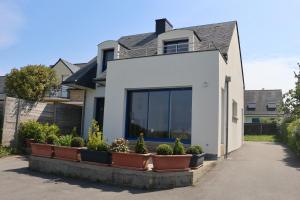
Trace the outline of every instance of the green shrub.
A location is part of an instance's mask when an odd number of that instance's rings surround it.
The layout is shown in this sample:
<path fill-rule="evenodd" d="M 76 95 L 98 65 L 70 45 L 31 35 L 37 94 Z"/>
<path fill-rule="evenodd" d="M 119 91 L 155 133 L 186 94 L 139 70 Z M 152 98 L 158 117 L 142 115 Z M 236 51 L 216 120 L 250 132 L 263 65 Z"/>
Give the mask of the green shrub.
<path fill-rule="evenodd" d="M 73 127 L 70 134 L 74 137 L 79 137 L 77 130 L 77 128 L 75 127 Z"/>
<path fill-rule="evenodd" d="M 59 136 L 60 132 L 60 131 L 59 127 L 55 124 L 48 125 L 50 124 L 47 123 L 45 124 L 43 124 L 42 127 L 43 133 L 44 131 L 46 135 L 54 135 Z"/>
<path fill-rule="evenodd" d="M 282 139 L 289 147 L 290 148 L 299 155 L 300 155 L 300 119 L 296 119 L 292 121 L 284 121 L 281 125 L 282 135 L 283 133 Z"/>
<path fill-rule="evenodd" d="M 83 138 L 79 137 L 73 137 L 71 141 L 71 147 L 83 147 L 84 146 L 84 142 Z"/>
<path fill-rule="evenodd" d="M 148 153 L 148 151 L 145 144 L 143 136 L 143 133 L 141 133 L 136 143 L 135 148 L 135 153 L 144 154 Z"/>
<path fill-rule="evenodd" d="M 182 143 L 181 143 L 179 138 L 176 138 L 175 144 L 173 150 L 173 155 L 181 155 L 185 154 L 185 149 Z"/>
<path fill-rule="evenodd" d="M 55 135 L 55 134 L 51 134 L 47 136 L 46 141 L 47 144 L 57 144 L 58 140 L 59 140 L 58 136 Z"/>
<path fill-rule="evenodd" d="M 25 139 L 34 139 L 36 134 L 40 134 L 43 130 L 43 125 L 38 122 L 33 120 L 29 120 L 31 121 L 23 122 L 21 123 L 18 131 L 19 135 L 20 138 L 24 140 Z"/>
<path fill-rule="evenodd" d="M 187 149 L 186 153 L 189 154 L 202 154 L 203 153 L 202 148 L 200 145 L 193 145 Z"/>
<path fill-rule="evenodd" d="M 129 150 L 127 143 L 127 141 L 125 139 L 121 138 L 116 138 L 118 139 L 114 139 L 116 140 L 111 144 L 110 149 L 112 152 L 128 152 Z"/>
<path fill-rule="evenodd" d="M 173 153 L 172 147 L 170 145 L 166 144 L 161 144 L 157 147 L 156 152 L 158 155 L 172 155 Z"/>
<path fill-rule="evenodd" d="M 97 151 L 105 151 L 105 152 L 109 151 L 109 147 L 105 142 L 101 142 L 97 147 Z"/>
<path fill-rule="evenodd" d="M 99 145 L 104 142 L 104 137 L 102 132 L 100 132 L 100 129 L 98 124 L 97 121 L 93 120 L 89 128 L 88 133 L 88 139 L 87 148 L 91 150 L 97 150 L 98 145 Z"/>
<path fill-rule="evenodd" d="M 72 136 L 73 135 L 62 135 L 64 136 L 60 136 L 58 141 L 57 145 L 64 146 L 71 146 Z"/>

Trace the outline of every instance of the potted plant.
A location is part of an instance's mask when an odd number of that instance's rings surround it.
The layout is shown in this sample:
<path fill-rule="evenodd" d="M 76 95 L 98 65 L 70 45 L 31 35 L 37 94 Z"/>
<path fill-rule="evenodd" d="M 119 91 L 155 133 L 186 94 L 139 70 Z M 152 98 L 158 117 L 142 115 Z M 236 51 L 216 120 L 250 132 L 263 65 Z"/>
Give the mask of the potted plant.
<path fill-rule="evenodd" d="M 190 166 L 191 169 L 196 169 L 202 166 L 203 164 L 204 159 L 205 155 L 205 153 L 203 153 L 202 148 L 200 145 L 193 145 L 187 149 L 186 153 L 188 154 L 192 154 L 192 155 L 189 166 Z"/>
<path fill-rule="evenodd" d="M 21 123 L 18 131 L 19 141 L 23 142 L 22 143 L 21 145 L 24 147 L 29 148 L 31 147 L 31 143 L 32 143 L 36 142 L 34 140 L 35 134 L 41 132 L 42 130 L 42 125 L 36 121 L 30 120 L 31 121 L 23 122 Z"/>
<path fill-rule="evenodd" d="M 121 139 L 117 139 L 113 142 L 111 146 L 112 156 L 112 166 L 137 170 L 148 170 L 149 159 L 150 159 L 151 154 L 149 154 L 144 142 L 143 136 L 142 132 L 137 141 L 134 152 L 129 152 L 127 144 L 127 141 L 122 138 Z"/>
<path fill-rule="evenodd" d="M 189 170 L 189 165 L 192 155 L 188 154 L 185 154 L 185 150 L 183 145 L 177 137 L 174 146 L 173 150 L 170 145 L 166 144 L 162 144 L 157 147 L 157 155 L 153 155 L 152 160 L 153 158 L 153 171 L 161 172 L 180 171 L 185 171 Z"/>
<path fill-rule="evenodd" d="M 100 130 L 99 126 L 97 122 L 98 121 L 93 120 L 91 126 L 88 131 L 89 134 L 88 137 L 87 149 L 81 149 L 80 151 L 81 157 L 81 161 L 88 162 L 93 162 L 98 164 L 109 165 L 111 164 L 111 154 L 109 151 L 109 146 L 105 143 L 104 139 L 103 134 Z"/>
<path fill-rule="evenodd" d="M 66 136 L 61 136 L 58 141 L 57 145 L 54 146 L 54 157 L 58 159 L 68 160 L 73 161 L 80 161 L 80 150 L 84 145 L 84 140 L 80 137 L 74 137 L 74 138 L 70 135 L 64 135 Z"/>
<path fill-rule="evenodd" d="M 35 156 L 49 157 L 53 157 L 53 145 L 58 139 L 58 137 L 56 135 L 52 134 L 48 136 L 43 132 L 39 132 L 35 134 L 35 138 L 34 140 L 38 143 L 32 143 L 31 146 L 31 154 Z"/>

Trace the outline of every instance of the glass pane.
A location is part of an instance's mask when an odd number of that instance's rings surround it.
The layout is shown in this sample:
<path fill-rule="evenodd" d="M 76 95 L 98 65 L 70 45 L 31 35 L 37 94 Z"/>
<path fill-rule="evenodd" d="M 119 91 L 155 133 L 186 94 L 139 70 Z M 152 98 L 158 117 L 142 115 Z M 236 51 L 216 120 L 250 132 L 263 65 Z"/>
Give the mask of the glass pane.
<path fill-rule="evenodd" d="M 190 140 L 191 138 L 191 121 L 192 99 L 192 91 L 190 90 L 173 90 L 175 91 L 171 91 L 170 103 L 171 101 L 170 109 L 171 107 L 170 114 L 170 132 L 171 138 L 178 138 Z"/>
<path fill-rule="evenodd" d="M 168 128 L 169 108 L 169 91 L 151 91 L 153 92 L 149 92 L 149 101 L 148 122 L 148 132 L 146 133 L 146 137 L 151 138 L 169 138 Z"/>
<path fill-rule="evenodd" d="M 105 71 L 107 68 L 107 61 L 110 61 L 114 59 L 114 50 L 112 49 L 108 50 L 104 50 L 103 53 L 103 62 L 102 71 Z"/>
<path fill-rule="evenodd" d="M 145 133 L 147 128 L 147 124 L 148 100 L 148 93 L 146 92 L 129 92 L 128 94 L 129 112 L 126 114 L 130 115 L 128 117 L 128 136 L 133 137 L 138 137 L 141 132 Z"/>

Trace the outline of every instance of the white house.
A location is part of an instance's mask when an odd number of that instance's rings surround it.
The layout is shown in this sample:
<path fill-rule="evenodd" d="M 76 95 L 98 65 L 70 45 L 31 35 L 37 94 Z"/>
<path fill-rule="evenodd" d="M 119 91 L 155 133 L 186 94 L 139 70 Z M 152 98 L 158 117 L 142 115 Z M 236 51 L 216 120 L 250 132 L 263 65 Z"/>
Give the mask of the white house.
<path fill-rule="evenodd" d="M 178 136 L 185 145 L 200 144 L 208 154 L 215 158 L 237 149 L 242 146 L 243 134 L 244 82 L 237 21 L 235 21 L 175 29 L 167 19 L 157 19 L 155 32 L 146 33 L 121 37 L 120 39 L 104 41 L 98 45 L 98 55 L 88 63 L 86 67 L 69 77 L 64 83 L 71 86 L 85 89 L 84 121 L 83 135 L 87 137 L 88 128 L 93 118 L 103 125 L 104 133 L 109 142 L 118 137 L 124 137 L 130 140 L 135 140 L 140 132 L 144 133 L 145 140 L 150 144 L 173 142 Z"/>

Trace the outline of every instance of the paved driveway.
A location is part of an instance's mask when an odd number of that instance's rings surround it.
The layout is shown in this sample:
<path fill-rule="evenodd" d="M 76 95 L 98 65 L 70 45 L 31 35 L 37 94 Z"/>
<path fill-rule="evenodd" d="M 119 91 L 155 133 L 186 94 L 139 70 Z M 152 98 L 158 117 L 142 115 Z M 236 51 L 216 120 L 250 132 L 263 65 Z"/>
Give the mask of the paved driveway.
<path fill-rule="evenodd" d="M 295 158 L 287 149 L 280 145 L 271 143 L 262 143 L 246 142 L 242 148 L 232 154 L 229 160 L 224 161 L 220 161 L 216 167 L 203 177 L 200 184 L 196 186 L 159 191 L 144 191 L 103 185 L 79 180 L 60 178 L 56 176 L 48 175 L 32 172 L 27 169 L 27 160 L 21 157 L 11 157 L 0 159 L 0 200 L 27 200 L 53 199 L 57 200 L 64 199 L 80 200 L 87 199 L 99 199 L 103 200 L 110 199 L 126 200 L 135 199 L 163 200 L 167 199 L 176 200 L 188 200 L 192 199 L 203 200 L 246 200 L 250 199 L 257 200 L 300 200 L 300 160 Z"/>

